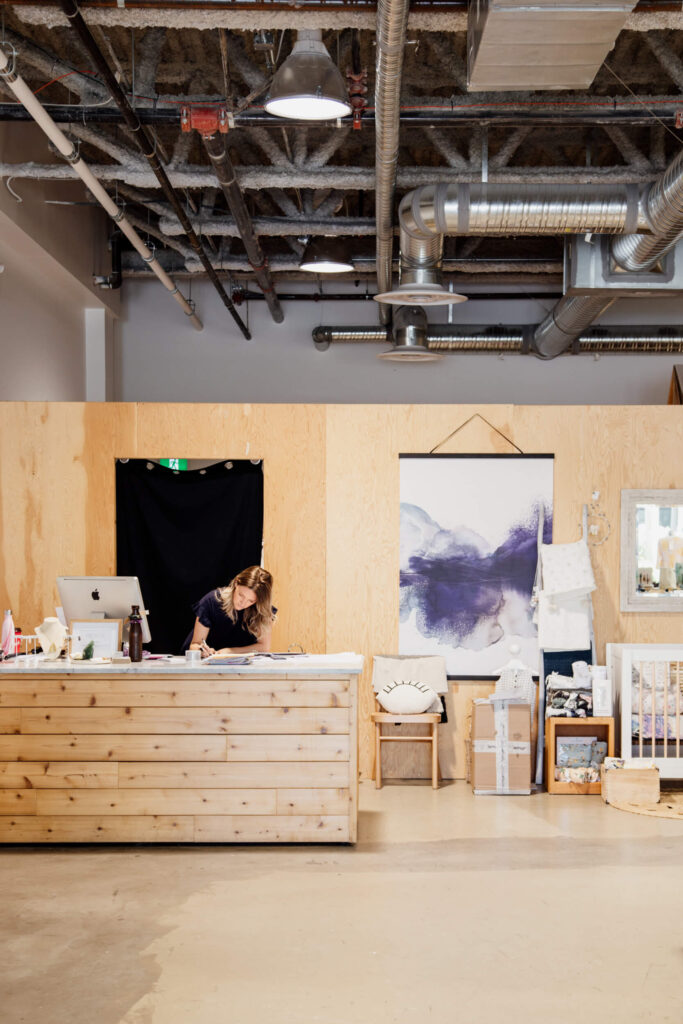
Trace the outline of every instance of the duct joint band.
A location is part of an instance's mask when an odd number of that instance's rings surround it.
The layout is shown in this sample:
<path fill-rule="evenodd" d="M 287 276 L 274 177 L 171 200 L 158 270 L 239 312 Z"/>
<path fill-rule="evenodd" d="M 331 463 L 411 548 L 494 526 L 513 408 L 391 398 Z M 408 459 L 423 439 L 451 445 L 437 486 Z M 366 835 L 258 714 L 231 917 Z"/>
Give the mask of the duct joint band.
<path fill-rule="evenodd" d="M 640 201 L 640 191 L 638 186 L 634 184 L 630 184 L 626 186 L 626 215 L 624 227 L 624 234 L 629 234 L 636 233 L 638 229 Z"/>
<path fill-rule="evenodd" d="M 457 224 L 457 230 L 458 234 L 465 235 L 469 233 L 470 195 L 470 188 L 468 184 L 458 184 L 458 208 L 457 213 L 458 217 Z"/>
<path fill-rule="evenodd" d="M 449 185 L 441 183 L 436 186 L 434 196 L 434 221 L 439 234 L 444 235 L 448 232 L 448 227 L 445 212 L 445 207 Z"/>
<path fill-rule="evenodd" d="M 419 188 L 414 190 L 410 198 L 410 210 L 416 229 L 417 230 L 413 231 L 406 227 L 402 228 L 407 232 L 409 236 L 417 240 L 423 241 L 433 237 L 432 231 L 425 225 L 420 213 L 420 196 L 423 189 Z"/>

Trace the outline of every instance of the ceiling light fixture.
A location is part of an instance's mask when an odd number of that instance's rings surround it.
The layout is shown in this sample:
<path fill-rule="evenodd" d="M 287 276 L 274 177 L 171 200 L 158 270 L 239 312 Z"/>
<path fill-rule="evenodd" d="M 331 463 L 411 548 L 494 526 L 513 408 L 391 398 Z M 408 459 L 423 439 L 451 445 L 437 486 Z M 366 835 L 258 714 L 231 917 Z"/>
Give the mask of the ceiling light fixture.
<path fill-rule="evenodd" d="M 341 237 L 333 236 L 334 237 L 317 236 L 307 245 L 301 260 L 300 269 L 304 271 L 319 274 L 330 274 L 351 272 L 355 269 L 349 253 L 349 248 L 347 240 Z"/>
<path fill-rule="evenodd" d="M 330 120 L 350 115 L 351 109 L 346 84 L 339 70 L 334 64 L 322 40 L 322 32 L 318 30 L 300 30 L 292 52 L 275 74 L 265 106 L 267 112 L 278 117 L 316 121 Z"/>

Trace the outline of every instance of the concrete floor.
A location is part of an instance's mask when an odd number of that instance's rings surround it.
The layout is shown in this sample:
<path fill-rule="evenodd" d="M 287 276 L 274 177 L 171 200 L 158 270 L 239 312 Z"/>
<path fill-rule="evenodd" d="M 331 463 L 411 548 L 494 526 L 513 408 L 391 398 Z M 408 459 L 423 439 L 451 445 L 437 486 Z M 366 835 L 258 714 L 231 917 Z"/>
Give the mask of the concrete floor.
<path fill-rule="evenodd" d="M 627 814 L 606 806 L 599 797 L 473 797 L 465 783 L 450 784 L 435 792 L 423 784 L 387 784 L 379 793 L 368 782 L 361 786 L 360 841 L 356 847 L 0 847 L 0 1019 L 3 1024 L 287 1024 L 405 1024 L 592 1021 L 607 1024 L 683 1022 L 683 822 Z"/>

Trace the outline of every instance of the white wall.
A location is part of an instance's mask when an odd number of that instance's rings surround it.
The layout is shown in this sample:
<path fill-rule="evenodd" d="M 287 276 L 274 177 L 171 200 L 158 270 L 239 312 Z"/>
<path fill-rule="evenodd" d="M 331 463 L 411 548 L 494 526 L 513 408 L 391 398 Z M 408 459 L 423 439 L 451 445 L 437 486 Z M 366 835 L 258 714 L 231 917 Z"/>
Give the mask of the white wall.
<path fill-rule="evenodd" d="M 109 273 L 110 260 L 106 245 L 110 224 L 101 208 L 90 204 L 85 188 L 78 180 L 50 182 L 19 179 L 10 183 L 15 195 L 6 186 L 0 187 L 0 264 L 5 265 L 0 280 L 0 400 L 86 400 L 85 311 L 96 309 L 107 324 L 118 311 L 119 293 L 102 291 L 93 286 L 93 274 Z M 0 125 L 0 159 L 12 162 L 25 160 L 56 161 L 42 132 L 35 125 Z M 106 350 L 108 376 L 101 389 L 107 398 L 114 398 L 111 344 Z"/>
<path fill-rule="evenodd" d="M 122 289 L 122 318 L 119 324 L 120 401 L 228 402 L 364 402 L 567 404 L 666 404 L 673 364 L 683 364 L 683 355 L 640 355 L 564 356 L 549 362 L 522 355 L 449 354 L 439 363 L 401 365 L 376 359 L 384 345 L 335 345 L 322 354 L 312 345 L 311 330 L 318 324 L 341 326 L 348 324 L 377 325 L 377 309 L 374 301 L 284 303 L 285 322 L 276 326 L 263 301 L 250 302 L 248 314 L 253 340 L 246 342 L 209 284 L 193 282 L 192 294 L 205 327 L 203 333 L 194 332 L 175 303 L 156 282 L 127 281 Z M 529 300 L 521 293 L 523 301 L 489 302 L 471 300 L 455 308 L 455 323 L 509 325 L 540 322 L 554 300 Z M 683 326 L 683 303 L 679 300 L 622 300 L 599 322 L 635 326 L 655 319 L 659 326 Z M 445 322 L 446 312 L 429 311 L 430 323 Z M 246 319 L 248 310 L 242 305 L 239 312 Z"/>

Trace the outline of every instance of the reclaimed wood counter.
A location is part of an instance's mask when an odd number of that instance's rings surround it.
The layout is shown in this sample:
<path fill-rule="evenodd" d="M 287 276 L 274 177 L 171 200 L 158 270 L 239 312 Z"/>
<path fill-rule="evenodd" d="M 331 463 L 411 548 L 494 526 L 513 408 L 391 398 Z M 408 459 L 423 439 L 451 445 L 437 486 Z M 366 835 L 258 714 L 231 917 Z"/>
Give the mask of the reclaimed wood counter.
<path fill-rule="evenodd" d="M 361 656 L 305 656 L 281 661 L 259 659 L 246 667 L 190 666 L 182 658 L 117 667 L 46 661 L 20 669 L 21 659 L 0 665 L 0 843 L 137 842 L 356 842 L 357 824 L 357 680 L 363 664 Z"/>

